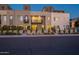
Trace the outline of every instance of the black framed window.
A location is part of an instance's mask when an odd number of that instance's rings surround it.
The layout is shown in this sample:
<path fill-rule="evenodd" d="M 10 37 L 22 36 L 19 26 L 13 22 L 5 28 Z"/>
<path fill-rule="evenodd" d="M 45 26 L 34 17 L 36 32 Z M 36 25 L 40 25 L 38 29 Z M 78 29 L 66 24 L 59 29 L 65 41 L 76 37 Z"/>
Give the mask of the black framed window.
<path fill-rule="evenodd" d="M 23 18 L 23 22 L 26 23 L 28 23 L 29 19 L 29 18 L 26 14 Z"/>
<path fill-rule="evenodd" d="M 13 16 L 11 14 L 9 17 L 9 21 L 10 25 L 13 25 Z"/>
<path fill-rule="evenodd" d="M 5 15 L 2 16 L 3 18 L 5 26 L 7 22 L 7 16 Z"/>

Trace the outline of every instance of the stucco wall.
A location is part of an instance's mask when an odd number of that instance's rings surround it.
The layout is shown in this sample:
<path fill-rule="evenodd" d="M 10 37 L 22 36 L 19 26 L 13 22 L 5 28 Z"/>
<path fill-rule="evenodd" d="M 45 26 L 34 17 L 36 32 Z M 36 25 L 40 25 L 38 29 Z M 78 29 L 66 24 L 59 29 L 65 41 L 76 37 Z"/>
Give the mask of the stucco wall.
<path fill-rule="evenodd" d="M 0 10 L 1 20 L 1 26 L 5 25 L 9 25 L 8 15 L 8 11 L 6 10 L 2 11 L 4 10 Z M 7 16 L 7 18 L 6 22 L 4 21 L 3 16 Z"/>
<path fill-rule="evenodd" d="M 46 16 L 45 20 L 45 24 L 46 26 L 52 24 L 50 25 L 55 26 L 59 25 L 62 31 L 64 25 L 69 25 L 69 17 L 70 17 L 68 13 L 59 13 L 51 12 L 53 13 L 41 12 L 32 12 L 28 11 L 30 12 L 24 11 L 23 11 L 15 10 L 17 11 L 7 10 L 2 11 L 4 10 L 0 10 L 0 15 L 7 15 L 7 25 L 9 25 L 9 16 L 12 15 L 13 17 L 13 24 L 16 25 L 22 25 L 24 23 L 20 20 L 21 19 L 16 16 L 22 16 L 29 15 L 30 18 L 30 14 L 31 15 L 35 15 Z M 5 20 L 1 19 L 1 23 L 2 21 L 1 25 L 4 25 L 4 21 Z M 49 16 L 49 20 L 48 18 Z M 32 19 L 28 19 L 30 20 Z M 29 23 L 30 25 L 30 22 Z"/>
<path fill-rule="evenodd" d="M 65 29 L 64 28 L 64 24 L 65 26 L 68 25 L 69 25 L 69 19 L 70 17 L 68 13 L 53 13 L 52 11 L 51 16 L 51 25 L 54 26 L 58 26 L 59 25 L 61 30 Z"/>

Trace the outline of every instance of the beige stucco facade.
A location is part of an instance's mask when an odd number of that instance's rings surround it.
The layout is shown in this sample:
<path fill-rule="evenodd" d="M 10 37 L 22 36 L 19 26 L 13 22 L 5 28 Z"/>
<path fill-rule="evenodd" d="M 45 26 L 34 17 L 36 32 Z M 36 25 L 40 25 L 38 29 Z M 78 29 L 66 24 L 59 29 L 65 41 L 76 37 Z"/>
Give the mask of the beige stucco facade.
<path fill-rule="evenodd" d="M 6 25 L 11 25 L 11 24 L 16 26 L 21 25 L 25 24 L 24 23 L 23 20 L 20 19 L 20 16 L 26 16 L 27 15 L 29 20 L 28 23 L 31 27 L 32 22 L 31 24 L 31 20 L 32 20 L 31 16 L 45 16 L 45 19 L 42 20 L 44 20 L 42 24 L 41 22 L 42 25 L 47 26 L 49 25 L 54 26 L 58 26 L 59 25 L 62 31 L 64 27 L 62 26 L 66 25 L 64 26 L 69 25 L 69 17 L 70 17 L 68 13 L 59 13 L 55 12 L 57 13 L 53 12 L 35 12 L 27 11 L 29 12 L 22 10 L 24 11 L 20 10 L 14 10 L 16 11 L 10 10 L 0 10 L 1 22 L 1 26 Z M 13 16 L 11 17 L 12 19 L 12 23 L 10 23 L 10 16 Z M 3 16 L 6 16 L 6 18 L 4 21 Z"/>
<path fill-rule="evenodd" d="M 69 24 L 70 20 L 69 22 L 70 17 L 68 13 L 53 13 L 52 11 L 51 16 L 51 25 L 54 26 L 59 26 L 61 30 L 65 30 L 63 29 L 67 27 L 65 26 L 69 26 Z"/>

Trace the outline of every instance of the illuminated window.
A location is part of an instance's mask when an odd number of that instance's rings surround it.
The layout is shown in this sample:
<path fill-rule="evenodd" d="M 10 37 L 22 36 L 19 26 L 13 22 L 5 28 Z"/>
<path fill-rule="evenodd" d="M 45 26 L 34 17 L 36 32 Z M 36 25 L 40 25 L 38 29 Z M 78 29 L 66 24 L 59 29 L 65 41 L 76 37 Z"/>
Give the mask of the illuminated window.
<path fill-rule="evenodd" d="M 3 18 L 3 19 L 6 23 L 7 18 L 8 17 L 4 15 Z"/>
<path fill-rule="evenodd" d="M 28 18 L 28 16 L 25 16 L 26 21 Z"/>
<path fill-rule="evenodd" d="M 42 21 L 42 20 L 41 16 L 32 16 L 32 23 L 41 23 Z"/>
<path fill-rule="evenodd" d="M 9 21 L 10 25 L 13 25 L 13 16 L 11 16 L 13 15 L 9 16 Z"/>
<path fill-rule="evenodd" d="M 23 16 L 20 16 L 20 20 L 23 21 Z"/>
<path fill-rule="evenodd" d="M 25 24 L 26 23 L 28 22 L 28 16 L 27 15 L 23 17 L 25 18 L 23 19 Z"/>
<path fill-rule="evenodd" d="M 10 16 L 10 20 L 14 19 L 13 18 L 13 16 Z"/>

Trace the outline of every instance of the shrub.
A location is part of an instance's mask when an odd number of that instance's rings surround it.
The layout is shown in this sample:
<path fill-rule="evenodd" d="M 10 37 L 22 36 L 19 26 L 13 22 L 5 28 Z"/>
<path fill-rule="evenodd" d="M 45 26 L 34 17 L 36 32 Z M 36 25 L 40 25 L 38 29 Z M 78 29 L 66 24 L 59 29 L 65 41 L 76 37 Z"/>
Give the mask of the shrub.
<path fill-rule="evenodd" d="M 20 33 L 19 31 L 25 29 L 21 26 L 17 26 L 17 34 L 21 34 Z"/>
<path fill-rule="evenodd" d="M 7 25 L 5 25 L 1 28 L 4 30 L 5 30 L 9 29 Z"/>

